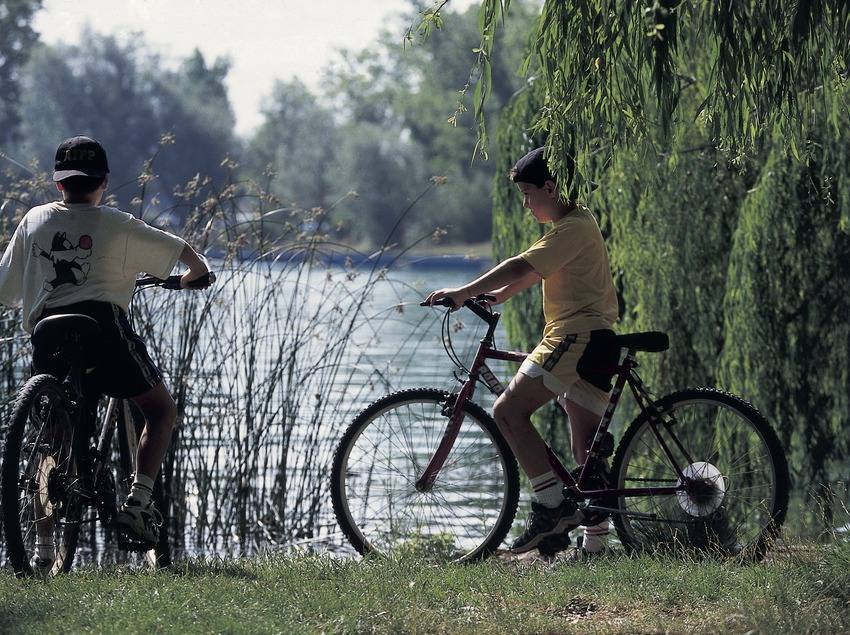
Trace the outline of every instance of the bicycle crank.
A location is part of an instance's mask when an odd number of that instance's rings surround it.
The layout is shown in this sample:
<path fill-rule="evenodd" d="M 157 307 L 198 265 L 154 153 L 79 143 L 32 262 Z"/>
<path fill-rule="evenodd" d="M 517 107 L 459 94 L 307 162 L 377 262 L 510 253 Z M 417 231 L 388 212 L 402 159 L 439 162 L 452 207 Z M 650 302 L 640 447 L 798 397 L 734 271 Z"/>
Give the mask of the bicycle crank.
<path fill-rule="evenodd" d="M 624 510 L 623 509 L 589 505 L 583 509 L 583 511 L 593 513 L 599 513 L 624 516 L 625 517 L 636 518 L 648 520 L 657 520 L 657 514 L 653 513 L 636 512 Z"/>

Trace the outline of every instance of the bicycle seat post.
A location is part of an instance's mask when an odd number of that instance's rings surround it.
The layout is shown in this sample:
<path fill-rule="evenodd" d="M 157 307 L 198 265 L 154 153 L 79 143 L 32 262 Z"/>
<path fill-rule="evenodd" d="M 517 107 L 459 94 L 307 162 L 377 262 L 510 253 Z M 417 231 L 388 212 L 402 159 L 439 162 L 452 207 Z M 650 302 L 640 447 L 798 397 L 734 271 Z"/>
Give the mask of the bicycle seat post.
<path fill-rule="evenodd" d="M 85 372 L 84 353 L 83 346 L 79 334 L 73 332 L 69 334 L 68 340 L 59 350 L 58 355 L 69 364 L 69 370 L 65 382 L 70 385 L 76 397 L 82 398 L 83 392 L 83 377 Z"/>

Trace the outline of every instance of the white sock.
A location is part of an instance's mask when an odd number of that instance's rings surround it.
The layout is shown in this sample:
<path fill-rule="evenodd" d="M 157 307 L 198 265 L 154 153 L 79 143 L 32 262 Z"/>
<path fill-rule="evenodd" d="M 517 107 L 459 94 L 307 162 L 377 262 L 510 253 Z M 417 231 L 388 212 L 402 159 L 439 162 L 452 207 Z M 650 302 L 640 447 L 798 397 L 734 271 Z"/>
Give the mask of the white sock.
<path fill-rule="evenodd" d="M 128 498 L 131 498 L 138 502 L 141 506 L 146 506 L 150 501 L 154 484 L 154 479 L 144 474 L 138 473 L 135 476 Z"/>
<path fill-rule="evenodd" d="M 585 528 L 583 544 L 582 545 L 585 550 L 592 553 L 597 553 L 601 551 L 607 546 L 609 531 L 609 521 L 605 520 L 599 524 Z"/>
<path fill-rule="evenodd" d="M 530 480 L 532 486 L 534 499 L 539 503 L 547 507 L 552 508 L 556 507 L 563 502 L 563 482 L 557 477 L 553 471 L 549 471 Z"/>

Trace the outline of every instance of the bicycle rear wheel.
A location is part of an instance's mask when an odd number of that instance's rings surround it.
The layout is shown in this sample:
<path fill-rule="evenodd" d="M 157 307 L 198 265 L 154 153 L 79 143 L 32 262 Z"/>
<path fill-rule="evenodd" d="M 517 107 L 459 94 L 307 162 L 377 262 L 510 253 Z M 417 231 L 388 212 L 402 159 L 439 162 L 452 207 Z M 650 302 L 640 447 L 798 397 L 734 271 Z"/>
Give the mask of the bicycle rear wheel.
<path fill-rule="evenodd" d="M 619 508 L 634 515 L 615 515 L 614 520 L 619 538 L 628 551 L 663 551 L 682 548 L 698 552 L 760 560 L 775 539 L 786 514 L 789 491 L 789 478 L 786 458 L 776 435 L 762 415 L 750 404 L 737 397 L 719 390 L 702 388 L 685 390 L 666 397 L 656 403 L 662 423 L 656 429 L 682 471 L 682 479 L 657 439 L 648 416 L 644 412 L 629 426 L 616 452 L 612 471 L 618 487 L 673 487 L 685 484 L 685 490 L 672 495 L 620 497 Z"/>
<path fill-rule="evenodd" d="M 344 434 L 334 457 L 331 488 L 333 507 L 340 526 L 352 545 L 362 554 L 373 552 L 388 556 L 414 554 L 456 561 L 468 561 L 486 557 L 500 545 L 510 529 L 518 504 L 519 482 L 516 460 L 491 418 L 475 403 L 464 405 L 464 419 L 456 440 L 432 487 L 425 491 L 417 491 L 415 484 L 441 441 L 449 420 L 449 404 L 453 396 L 438 389 L 413 389 L 388 395 L 369 406 L 356 418 Z"/>
<path fill-rule="evenodd" d="M 75 436 L 74 418 L 62 384 L 54 376 L 41 374 L 31 378 L 20 392 L 13 407 L 7 436 L 2 475 L 2 502 L 7 556 L 17 576 L 37 575 L 50 576 L 70 570 L 77 545 L 83 505 L 80 494 L 81 478 L 77 470 L 77 457 L 82 441 Z M 34 566 L 37 555 L 46 566 Z"/>

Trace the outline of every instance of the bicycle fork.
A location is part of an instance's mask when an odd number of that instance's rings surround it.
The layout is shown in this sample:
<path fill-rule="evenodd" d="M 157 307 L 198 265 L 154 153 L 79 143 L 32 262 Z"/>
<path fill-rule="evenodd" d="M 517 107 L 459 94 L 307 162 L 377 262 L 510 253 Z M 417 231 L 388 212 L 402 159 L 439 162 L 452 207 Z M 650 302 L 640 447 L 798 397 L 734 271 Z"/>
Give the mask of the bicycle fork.
<path fill-rule="evenodd" d="M 443 414 L 447 414 L 451 410 L 447 427 L 437 448 L 423 472 L 415 484 L 415 489 L 419 492 L 426 492 L 430 491 L 454 444 L 464 418 L 463 406 L 471 397 L 474 390 L 474 379 L 470 378 L 464 385 L 458 395 L 450 395 L 443 408 Z"/>
<path fill-rule="evenodd" d="M 415 484 L 415 489 L 419 492 L 426 492 L 430 491 L 456 440 L 464 418 L 464 406 L 473 396 L 478 377 L 484 363 L 485 353 L 492 345 L 492 341 L 494 326 L 490 327 L 486 336 L 481 340 L 478 350 L 468 374 L 468 378 L 463 384 L 460 391 L 455 395 L 450 395 L 443 408 L 444 415 L 451 411 L 446 429 L 438 446 L 425 469 Z"/>

